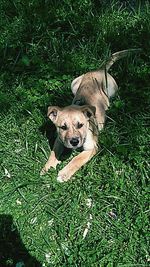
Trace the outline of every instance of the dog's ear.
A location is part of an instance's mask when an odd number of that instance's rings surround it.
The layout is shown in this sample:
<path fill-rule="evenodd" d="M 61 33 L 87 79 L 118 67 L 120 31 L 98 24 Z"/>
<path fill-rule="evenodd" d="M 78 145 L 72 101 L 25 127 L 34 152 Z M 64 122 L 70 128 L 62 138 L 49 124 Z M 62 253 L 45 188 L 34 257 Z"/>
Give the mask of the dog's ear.
<path fill-rule="evenodd" d="M 96 108 L 93 106 L 89 105 L 85 105 L 81 107 L 82 111 L 86 117 L 87 118 L 89 119 L 90 118 L 93 116 L 94 117 L 95 116 Z"/>
<path fill-rule="evenodd" d="M 61 110 L 61 108 L 57 106 L 49 106 L 48 109 L 47 115 L 50 120 L 54 123 L 56 122 L 58 114 Z"/>

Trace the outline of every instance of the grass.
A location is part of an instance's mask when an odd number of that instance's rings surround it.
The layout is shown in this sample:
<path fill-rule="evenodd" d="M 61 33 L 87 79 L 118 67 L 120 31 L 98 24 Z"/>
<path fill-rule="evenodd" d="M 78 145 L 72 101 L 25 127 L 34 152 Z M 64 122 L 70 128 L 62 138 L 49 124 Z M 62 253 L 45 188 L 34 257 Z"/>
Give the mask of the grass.
<path fill-rule="evenodd" d="M 148 35 L 149 24 L 145 22 L 145 17 L 140 9 L 133 15 L 125 9 L 114 11 L 113 6 L 109 18 L 107 12 L 103 19 L 97 18 L 97 25 L 93 21 L 94 28 L 98 27 L 98 21 L 103 27 L 103 31 L 97 33 L 94 51 L 92 49 L 93 36 L 86 45 L 82 39 L 81 32 L 77 33 L 77 49 L 73 46 L 72 31 L 67 33 L 72 41 L 72 48 L 70 42 L 70 55 L 64 50 L 62 54 L 64 61 L 52 71 L 52 66 L 48 63 L 43 61 L 39 68 L 31 69 L 25 66 L 21 70 L 18 62 L 12 72 L 8 70 L 1 73 L 0 92 L 1 111 L 0 116 L 0 211 L 0 267 L 11 266 L 19 267 L 23 266 L 32 267 L 43 266 L 47 267 L 54 266 L 112 267 L 149 266 L 150 259 L 149 252 L 148 226 L 149 200 L 148 194 L 149 158 L 149 131 L 148 127 L 150 94 L 149 89 L 149 68 L 148 63 L 149 47 L 144 38 L 144 31 Z M 51 125 L 46 118 L 47 105 L 57 105 L 64 106 L 70 104 L 72 99 L 70 84 L 75 75 L 97 67 L 102 63 L 110 49 L 119 50 L 123 41 L 121 49 L 129 47 L 128 40 L 133 41 L 134 46 L 142 47 L 143 51 L 141 55 L 122 60 L 113 67 L 112 72 L 118 83 L 120 88 L 118 96 L 112 101 L 111 107 L 107 114 L 108 118 L 104 129 L 99 136 L 100 149 L 98 154 L 87 164 L 75 174 L 74 178 L 66 183 L 60 184 L 56 181 L 57 173 L 69 160 L 72 156 L 61 163 L 56 170 L 52 170 L 44 176 L 40 177 L 39 172 L 45 163 L 50 151 L 49 143 L 44 130 L 46 125 L 52 131 Z M 139 32 L 135 31 L 130 40 L 130 33 L 140 24 Z M 116 31 L 114 27 L 118 27 L 119 37 L 115 40 Z M 75 29 L 71 23 L 71 30 Z M 124 24 L 127 19 L 129 24 Z M 61 69 L 64 63 L 64 70 Z"/>
<path fill-rule="evenodd" d="M 43 177 L 40 177 L 39 173 L 49 154 L 49 146 L 47 138 L 43 136 L 39 129 L 44 121 L 43 113 L 34 107 L 34 113 L 30 112 L 20 111 L 22 104 L 18 103 L 17 109 L 13 104 L 9 111 L 1 115 L 1 129 L 0 133 L 1 145 L 1 178 L 0 182 L 1 214 L 6 213 L 11 215 L 23 242 L 30 253 L 46 266 L 130 266 L 140 264 L 144 266 L 148 265 L 148 238 L 147 234 L 148 226 L 148 192 L 147 188 L 148 176 L 148 130 L 147 126 L 148 112 L 147 108 L 141 109 L 142 103 L 135 109 L 131 104 L 135 88 L 132 94 L 121 101 L 117 98 L 113 103 L 108 115 L 112 118 L 107 120 L 106 127 L 100 136 L 101 149 L 97 155 L 75 175 L 75 179 L 63 184 L 56 183 L 57 171 L 53 170 Z M 89 221 L 90 227 L 86 237 L 82 237 Z M 90 208 L 87 204 L 88 198 L 92 203 Z M 68 162 L 64 161 L 59 168 Z M 120 108 L 117 103 L 123 103 Z M 142 100 L 143 92 L 140 91 Z"/>

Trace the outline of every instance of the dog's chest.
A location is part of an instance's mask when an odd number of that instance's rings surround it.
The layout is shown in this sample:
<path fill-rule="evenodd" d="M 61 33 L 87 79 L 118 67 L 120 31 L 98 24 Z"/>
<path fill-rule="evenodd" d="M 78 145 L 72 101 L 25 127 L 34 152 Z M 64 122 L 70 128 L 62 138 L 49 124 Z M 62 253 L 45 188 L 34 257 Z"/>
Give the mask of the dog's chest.
<path fill-rule="evenodd" d="M 89 129 L 86 137 L 86 139 L 83 145 L 83 148 L 86 152 L 86 150 L 90 150 L 96 147 L 97 145 L 96 144 L 96 140 L 94 140 L 94 137 L 91 131 Z"/>

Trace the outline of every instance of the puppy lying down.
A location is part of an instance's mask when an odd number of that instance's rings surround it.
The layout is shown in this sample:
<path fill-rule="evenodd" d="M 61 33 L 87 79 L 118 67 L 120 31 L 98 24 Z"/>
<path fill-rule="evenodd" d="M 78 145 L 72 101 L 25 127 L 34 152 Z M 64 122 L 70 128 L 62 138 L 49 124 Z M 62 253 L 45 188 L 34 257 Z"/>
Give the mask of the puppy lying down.
<path fill-rule="evenodd" d="M 51 121 L 55 124 L 57 131 L 57 137 L 54 144 L 53 150 L 52 150 L 48 160 L 41 172 L 41 175 L 45 174 L 51 167 L 55 168 L 60 163 L 59 159 L 65 147 L 72 149 L 82 148 L 82 152 L 73 158 L 63 169 L 59 171 L 57 181 L 62 182 L 68 181 L 72 176 L 78 170 L 95 155 L 98 149 L 97 147 L 98 137 L 99 131 L 104 127 L 105 117 L 105 113 L 109 106 L 109 99 L 114 96 L 118 88 L 118 87 L 114 79 L 108 72 L 108 71 L 115 61 L 131 53 L 140 50 L 138 49 L 128 49 L 130 50 L 125 50 L 114 53 L 106 64 L 105 68 L 100 70 L 96 71 L 89 72 L 80 76 L 73 80 L 71 87 L 74 97 L 72 104 L 63 108 L 56 106 L 52 106 L 48 107 L 48 116 Z"/>

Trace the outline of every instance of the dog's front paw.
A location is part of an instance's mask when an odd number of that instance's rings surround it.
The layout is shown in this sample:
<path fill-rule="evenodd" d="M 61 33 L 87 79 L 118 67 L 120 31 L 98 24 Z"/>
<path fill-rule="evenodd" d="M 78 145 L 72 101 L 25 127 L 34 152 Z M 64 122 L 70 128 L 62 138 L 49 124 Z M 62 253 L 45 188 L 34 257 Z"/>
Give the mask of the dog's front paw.
<path fill-rule="evenodd" d="M 57 179 L 57 181 L 63 183 L 61 182 L 65 182 L 69 180 L 71 176 L 70 176 L 68 172 L 67 174 L 67 171 L 62 170 L 60 171 L 59 171 Z"/>
<path fill-rule="evenodd" d="M 40 172 L 41 177 L 42 176 L 46 174 L 48 170 L 48 169 L 44 166 Z"/>
<path fill-rule="evenodd" d="M 51 167 L 54 167 L 51 165 L 46 163 L 44 167 L 42 169 L 40 173 L 41 176 L 46 174 Z"/>
<path fill-rule="evenodd" d="M 60 161 L 56 160 L 54 161 L 50 162 L 52 161 L 46 163 L 42 170 L 41 169 L 40 175 L 45 175 L 48 171 L 51 167 L 52 168 L 56 169 L 57 164 L 60 164 L 62 162 Z"/>

